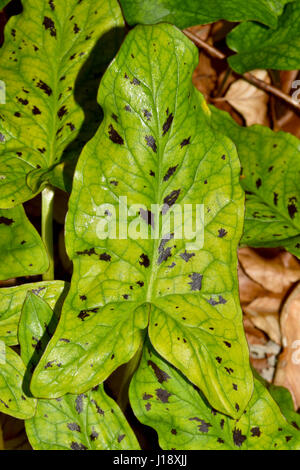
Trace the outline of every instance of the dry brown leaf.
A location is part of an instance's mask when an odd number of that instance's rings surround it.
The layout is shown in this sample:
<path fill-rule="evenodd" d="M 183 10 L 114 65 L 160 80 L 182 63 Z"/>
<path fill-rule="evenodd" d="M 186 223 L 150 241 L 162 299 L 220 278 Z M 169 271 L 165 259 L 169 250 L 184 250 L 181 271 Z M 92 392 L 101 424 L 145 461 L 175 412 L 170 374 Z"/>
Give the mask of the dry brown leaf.
<path fill-rule="evenodd" d="M 187 30 L 191 32 L 197 36 L 204 41 L 208 41 L 207 40 L 209 37 L 211 31 L 212 25 L 210 24 L 206 24 L 208 25 L 198 25 L 187 28 Z"/>
<path fill-rule="evenodd" d="M 288 388 L 293 398 L 296 408 L 300 408 L 300 285 L 299 283 L 288 298 L 283 308 L 281 318 L 281 324 L 282 340 L 284 349 L 279 358 L 274 384 Z"/>
<path fill-rule="evenodd" d="M 269 259 L 261 256 L 253 249 L 245 247 L 239 250 L 239 260 L 244 270 L 249 277 L 267 290 L 274 293 L 284 295 L 291 286 L 296 282 L 300 280 L 300 265 L 294 256 L 286 252 L 282 252 L 273 258 Z"/>
<path fill-rule="evenodd" d="M 275 371 L 276 358 L 280 350 L 280 346 L 272 341 L 268 340 L 264 333 L 254 326 L 252 319 L 245 315 L 244 318 L 244 326 L 249 348 L 251 365 L 255 368 L 258 373 L 268 381 L 272 381 Z"/>
<path fill-rule="evenodd" d="M 269 95 L 265 92 L 242 79 L 239 79 L 232 83 L 224 97 L 225 100 L 229 102 L 231 106 L 241 113 L 245 120 L 247 127 L 256 124 L 269 125 L 267 114 L 268 110 Z M 255 77 L 268 83 L 270 83 L 270 79 L 266 70 L 255 70 L 251 72 Z"/>
<path fill-rule="evenodd" d="M 212 66 L 212 62 L 210 57 L 203 52 L 201 52 L 199 56 L 199 61 L 198 65 L 194 71 L 193 76 L 193 84 L 205 97 L 207 101 L 211 93 L 215 88 L 217 81 L 217 77 L 216 70 Z"/>
<path fill-rule="evenodd" d="M 238 267 L 239 290 L 241 307 L 248 304 L 258 297 L 264 295 L 268 292 L 259 284 L 255 282 L 247 276 L 240 265 Z"/>
<path fill-rule="evenodd" d="M 257 298 L 249 304 L 243 308 L 244 312 L 249 316 L 250 316 L 252 321 L 255 326 L 265 332 L 271 340 L 279 345 L 281 344 L 281 335 L 279 323 L 279 313 L 282 300 L 280 296 L 275 294 Z"/>
<path fill-rule="evenodd" d="M 245 333 L 249 347 L 254 344 L 265 344 L 267 343 L 267 339 L 264 333 L 255 327 L 251 319 L 245 315 L 244 314 L 243 320 Z"/>

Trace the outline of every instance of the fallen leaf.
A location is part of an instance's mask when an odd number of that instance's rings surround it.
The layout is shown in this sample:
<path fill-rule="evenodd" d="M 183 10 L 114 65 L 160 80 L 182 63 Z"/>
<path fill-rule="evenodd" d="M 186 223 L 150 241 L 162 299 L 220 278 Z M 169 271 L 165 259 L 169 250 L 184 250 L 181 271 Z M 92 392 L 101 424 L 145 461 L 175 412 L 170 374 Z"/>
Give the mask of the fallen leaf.
<path fill-rule="evenodd" d="M 242 79 L 239 79 L 232 83 L 224 97 L 225 100 L 229 102 L 231 106 L 241 113 L 245 120 L 247 127 L 256 124 L 269 125 L 267 114 L 268 110 L 269 95 L 265 92 Z M 270 83 L 270 79 L 266 70 L 255 70 L 251 72 L 255 77 L 268 83 Z"/>
<path fill-rule="evenodd" d="M 253 280 L 269 291 L 278 294 L 285 294 L 294 283 L 300 280 L 300 265 L 294 256 L 287 252 L 281 252 L 273 258 L 266 258 L 260 255 L 253 249 L 246 247 L 239 250 L 239 260 L 246 274 Z"/>
<path fill-rule="evenodd" d="M 194 71 L 192 79 L 195 87 L 204 95 L 207 101 L 212 92 L 215 88 L 217 81 L 217 76 L 215 68 L 212 65 L 212 61 L 210 57 L 205 54 L 207 53 L 201 52 L 199 56 L 199 61 L 198 65 Z"/>
<path fill-rule="evenodd" d="M 279 313 L 282 300 L 281 296 L 273 294 L 258 298 L 254 300 L 249 304 L 243 308 L 244 312 L 250 316 L 252 321 L 255 326 L 265 332 L 271 340 L 281 346 L 281 335 L 279 323 Z"/>
<path fill-rule="evenodd" d="M 279 358 L 274 383 L 288 388 L 293 398 L 296 408 L 300 408 L 300 284 L 298 284 L 288 298 L 283 307 L 281 317 L 281 324 L 282 340 L 284 349 Z"/>
<path fill-rule="evenodd" d="M 238 270 L 239 288 L 240 302 L 242 307 L 248 304 L 258 297 L 264 295 L 268 292 L 259 284 L 250 278 L 244 271 L 239 263 Z"/>

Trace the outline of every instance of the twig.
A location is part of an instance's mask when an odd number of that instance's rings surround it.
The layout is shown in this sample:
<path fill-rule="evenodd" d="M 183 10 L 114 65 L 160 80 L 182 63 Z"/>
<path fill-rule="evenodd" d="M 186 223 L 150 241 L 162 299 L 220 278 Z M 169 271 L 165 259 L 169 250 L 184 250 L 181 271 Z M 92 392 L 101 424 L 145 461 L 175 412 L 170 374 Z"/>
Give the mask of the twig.
<path fill-rule="evenodd" d="M 300 110 L 300 104 L 291 97 L 283 92 L 277 88 L 264 82 L 264 81 L 257 78 L 251 73 L 248 72 L 243 74 L 237 74 L 258 88 L 270 93 L 286 102 L 298 110 Z M 200 39 L 197 35 L 188 30 L 183 30 L 184 34 L 195 43 L 195 45 L 202 48 L 205 50 L 213 57 L 223 60 L 227 58 L 226 55 L 214 47 L 208 44 L 204 41 Z"/>
<path fill-rule="evenodd" d="M 300 110 L 300 104 L 299 104 L 291 97 L 283 92 L 277 88 L 264 82 L 264 81 L 257 78 L 252 74 L 248 72 L 242 75 L 247 81 L 259 88 L 274 95 L 275 96 L 283 100 L 291 105 L 297 109 Z"/>
<path fill-rule="evenodd" d="M 226 55 L 224 54 L 220 51 L 207 43 L 201 39 L 196 35 L 195 34 L 188 30 L 183 30 L 184 34 L 190 39 L 198 46 L 204 49 L 212 56 L 222 60 L 226 58 Z"/>

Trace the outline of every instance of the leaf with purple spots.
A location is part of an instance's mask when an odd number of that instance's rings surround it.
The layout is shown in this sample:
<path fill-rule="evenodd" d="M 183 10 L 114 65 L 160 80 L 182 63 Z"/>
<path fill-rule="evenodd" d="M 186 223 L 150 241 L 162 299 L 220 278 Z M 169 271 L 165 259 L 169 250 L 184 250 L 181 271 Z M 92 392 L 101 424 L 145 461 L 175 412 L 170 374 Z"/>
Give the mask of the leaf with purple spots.
<path fill-rule="evenodd" d="M 94 138 L 85 146 L 77 165 L 66 224 L 66 242 L 68 254 L 74 266 L 70 292 L 65 302 L 58 327 L 33 375 L 32 388 L 35 394 L 54 398 L 66 392 L 82 393 L 106 379 L 117 367 L 129 361 L 140 347 L 147 328 L 152 342 L 156 349 L 203 391 L 212 406 L 235 417 L 241 415 L 251 396 L 253 385 L 238 296 L 236 251 L 242 228 L 244 200 L 239 183 L 239 163 L 235 148 L 230 140 L 212 129 L 210 112 L 203 97 L 192 85 L 192 74 L 198 60 L 198 50 L 175 26 L 163 24 L 154 26 L 139 26 L 129 32 L 118 54 L 103 76 L 98 95 L 99 103 L 104 111 L 104 119 Z M 176 210 L 184 211 L 193 204 L 204 204 L 204 244 L 191 249 L 186 234 L 181 238 L 167 225 L 168 217 Z M 98 237 L 102 219 L 113 220 L 113 212 L 119 221 L 118 199 L 125 205 L 124 196 L 128 208 L 135 203 L 136 215 L 128 214 L 129 224 L 137 223 L 150 237 L 138 238 L 119 234 L 120 226 L 116 227 L 116 237 Z M 239 408 L 237 408 L 232 383 L 233 379 L 239 386 Z M 231 374 L 215 361 L 216 356 L 222 357 Z M 159 237 L 151 237 L 150 231 L 160 226 Z M 45 367 L 53 361 L 60 363 L 61 367 Z M 158 204 L 160 209 L 155 216 L 152 204 Z M 70 338 L 69 343 L 59 341 L 63 337 Z M 218 300 L 214 304 L 207 301 L 211 298 Z M 88 373 L 93 363 L 93 374 Z M 158 391 L 162 399 L 168 399 Z"/>
<path fill-rule="evenodd" d="M 185 450 L 300 450 L 300 425 L 299 415 L 292 409 L 285 396 L 280 401 L 285 403 L 282 412 L 260 380 L 255 379 L 253 395 L 242 416 L 237 420 L 232 419 L 211 407 L 202 393 L 198 390 L 175 368 L 166 361 L 154 350 L 149 341 L 146 341 L 142 358 L 130 386 L 130 402 L 136 416 L 142 423 L 155 429 L 158 435 L 160 447 L 164 450 L 178 449 Z M 233 379 L 232 385 L 237 401 L 239 401 L 239 390 Z M 282 397 L 282 391 L 276 392 L 277 396 Z M 162 374 L 169 379 L 161 381 Z M 157 390 L 161 391 L 157 397 Z M 285 390 L 290 399 L 289 392 Z"/>

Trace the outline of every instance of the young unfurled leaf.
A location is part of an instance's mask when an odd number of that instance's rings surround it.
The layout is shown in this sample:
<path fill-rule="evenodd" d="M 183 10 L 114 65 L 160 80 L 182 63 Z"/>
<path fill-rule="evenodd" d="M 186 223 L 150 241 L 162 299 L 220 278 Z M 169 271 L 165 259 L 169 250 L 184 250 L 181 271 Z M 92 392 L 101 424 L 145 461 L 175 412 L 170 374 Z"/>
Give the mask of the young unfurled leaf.
<path fill-rule="evenodd" d="M 25 367 L 21 359 L 16 352 L 1 342 L 0 345 L 1 349 L 0 358 L 0 411 L 4 413 L 20 419 L 28 419 L 34 415 L 36 406 L 36 399 L 26 396 L 24 389 L 27 385 L 25 377 Z"/>
<path fill-rule="evenodd" d="M 5 280 L 15 277 L 40 274 L 44 273 L 48 269 L 49 262 L 45 247 L 37 231 L 29 221 L 22 206 L 21 205 L 11 209 L 0 209 L 0 280 Z M 0 177 L 0 186 L 1 184 L 1 175 Z"/>
<path fill-rule="evenodd" d="M 248 246 L 263 247 L 282 246 L 300 258 L 300 191 L 299 186 L 300 164 L 300 140 L 286 132 L 274 132 L 266 127 L 257 125 L 247 128 L 239 126 L 229 114 L 211 107 L 215 127 L 228 135 L 236 144 L 242 168 L 241 184 L 246 192 L 246 210 L 244 232 L 242 242 Z"/>
<path fill-rule="evenodd" d="M 90 104 L 95 108 L 96 90 L 104 65 L 108 63 L 115 53 L 119 35 L 118 30 L 123 24 L 120 8 L 116 0 L 67 0 L 63 2 L 55 0 L 26 0 L 23 4 L 23 13 L 11 18 L 5 28 L 5 41 L 0 53 L 1 73 L 5 80 L 6 90 L 6 104 L 0 107 L 0 174 L 6 177 L 0 179 L 0 207 L 9 208 L 29 199 L 43 188 L 47 180 L 64 187 L 64 165 L 60 163 L 68 159 L 76 159 L 84 141 L 92 135 L 100 121 L 94 115 L 91 121 Z"/>
<path fill-rule="evenodd" d="M 61 310 L 61 301 L 54 312 L 49 305 L 44 299 L 39 297 L 38 290 L 35 294 L 31 289 L 27 294 L 22 310 L 21 320 L 20 321 L 18 331 L 18 336 L 21 348 L 21 357 L 25 365 L 33 370 L 42 355 L 43 352 L 55 330 L 58 322 L 58 316 Z M 55 301 L 57 302 L 61 291 L 62 290 L 55 288 Z"/>
<path fill-rule="evenodd" d="M 191 76 L 197 61 L 197 49 L 176 27 L 164 24 L 156 26 L 140 26 L 129 33 L 119 53 L 105 74 L 100 87 L 99 101 L 105 112 L 104 120 L 96 135 L 84 149 L 77 167 L 67 220 L 67 249 L 74 266 L 71 289 L 64 305 L 61 321 L 33 376 L 32 391 L 37 396 L 57 397 L 67 392 L 81 393 L 102 381 L 121 364 L 131 359 L 138 348 L 148 325 L 151 339 L 156 349 L 201 388 L 213 406 L 231 415 L 240 415 L 252 394 L 252 376 L 248 362 L 248 349 L 245 341 L 238 298 L 236 248 L 240 237 L 243 211 L 243 198 L 238 179 L 239 165 L 234 146 L 228 139 L 213 131 L 210 125 L 210 113 L 202 96 L 192 85 Z M 129 234 L 127 239 L 117 231 L 120 239 L 102 238 L 103 217 L 110 218 L 116 212 L 116 223 L 123 222 L 117 200 L 126 195 L 128 207 L 135 203 L 136 213 L 128 216 L 129 223 L 139 223 L 143 232 L 159 222 L 151 219 L 152 203 L 160 206 L 159 218 L 163 226 L 157 238 L 135 238 Z M 167 230 L 167 221 L 175 203 L 178 211 L 190 204 L 204 204 L 204 246 L 189 247 L 186 233 L 178 236 Z M 237 404 L 232 387 L 233 378 L 239 385 L 239 399 Z"/>
<path fill-rule="evenodd" d="M 245 411 L 239 420 L 234 420 L 211 408 L 201 392 L 197 390 L 183 377 L 181 373 L 160 357 L 151 346 L 147 341 L 139 368 L 132 381 L 130 388 L 130 401 L 137 418 L 143 423 L 154 428 L 158 432 L 160 446 L 166 450 L 174 449 L 179 450 L 223 450 L 228 449 L 235 450 L 260 449 L 269 450 L 300 449 L 300 431 L 288 424 L 277 405 L 263 385 L 256 378 L 253 395 Z M 232 388 L 238 398 L 239 392 L 238 386 L 232 378 Z"/>
<path fill-rule="evenodd" d="M 228 60 L 231 67 L 236 71 L 240 73 L 258 68 L 267 69 L 290 70 L 296 70 L 300 68 L 300 56 L 299 52 L 300 44 L 300 3 L 298 0 L 288 5 L 287 5 L 283 14 L 278 20 L 278 25 L 275 30 L 253 22 L 247 22 L 239 25 L 227 35 L 227 42 L 230 48 L 239 53 L 231 56 Z"/>
<path fill-rule="evenodd" d="M 251 2 L 244 2 L 240 0 L 222 0 L 221 2 L 217 0 L 178 0 L 120 0 L 126 20 L 130 25 L 139 24 L 152 24 L 164 21 L 175 24 L 180 28 L 185 28 L 194 25 L 211 23 L 218 20 L 223 19 L 231 21 L 238 21 L 253 20 L 270 26 L 275 27 L 277 23 L 277 16 L 280 15 L 285 4 L 292 0 L 251 0 Z"/>
<path fill-rule="evenodd" d="M 39 399 L 34 417 L 26 421 L 26 430 L 30 441 L 34 449 L 45 450 L 66 449 L 70 450 L 99 449 L 135 449 L 139 448 L 138 442 L 120 410 L 113 400 L 106 395 L 102 385 L 84 394 L 78 395 L 67 395 L 59 399 L 47 400 Z M 19 329 L 19 334 L 21 350 L 21 356 L 28 370 L 32 371 L 48 342 L 57 324 L 59 311 L 60 289 L 55 291 L 56 308 L 54 312 L 45 300 L 39 297 L 39 292 L 34 293 L 29 291 L 23 306 Z M 69 341 L 63 337 L 61 341 Z"/>
<path fill-rule="evenodd" d="M 21 312 L 24 301 L 28 292 L 36 294 L 47 302 L 51 308 L 57 307 L 54 309 L 60 311 L 61 307 L 67 291 L 66 283 L 62 281 L 44 281 L 46 282 L 41 282 L 19 285 L 21 286 L 0 289 L 0 340 L 4 341 L 7 345 L 14 345 L 18 344 L 18 339 L 17 335 Z M 24 327 L 28 328 L 29 324 Z M 59 296 L 59 301 L 57 300 Z"/>

